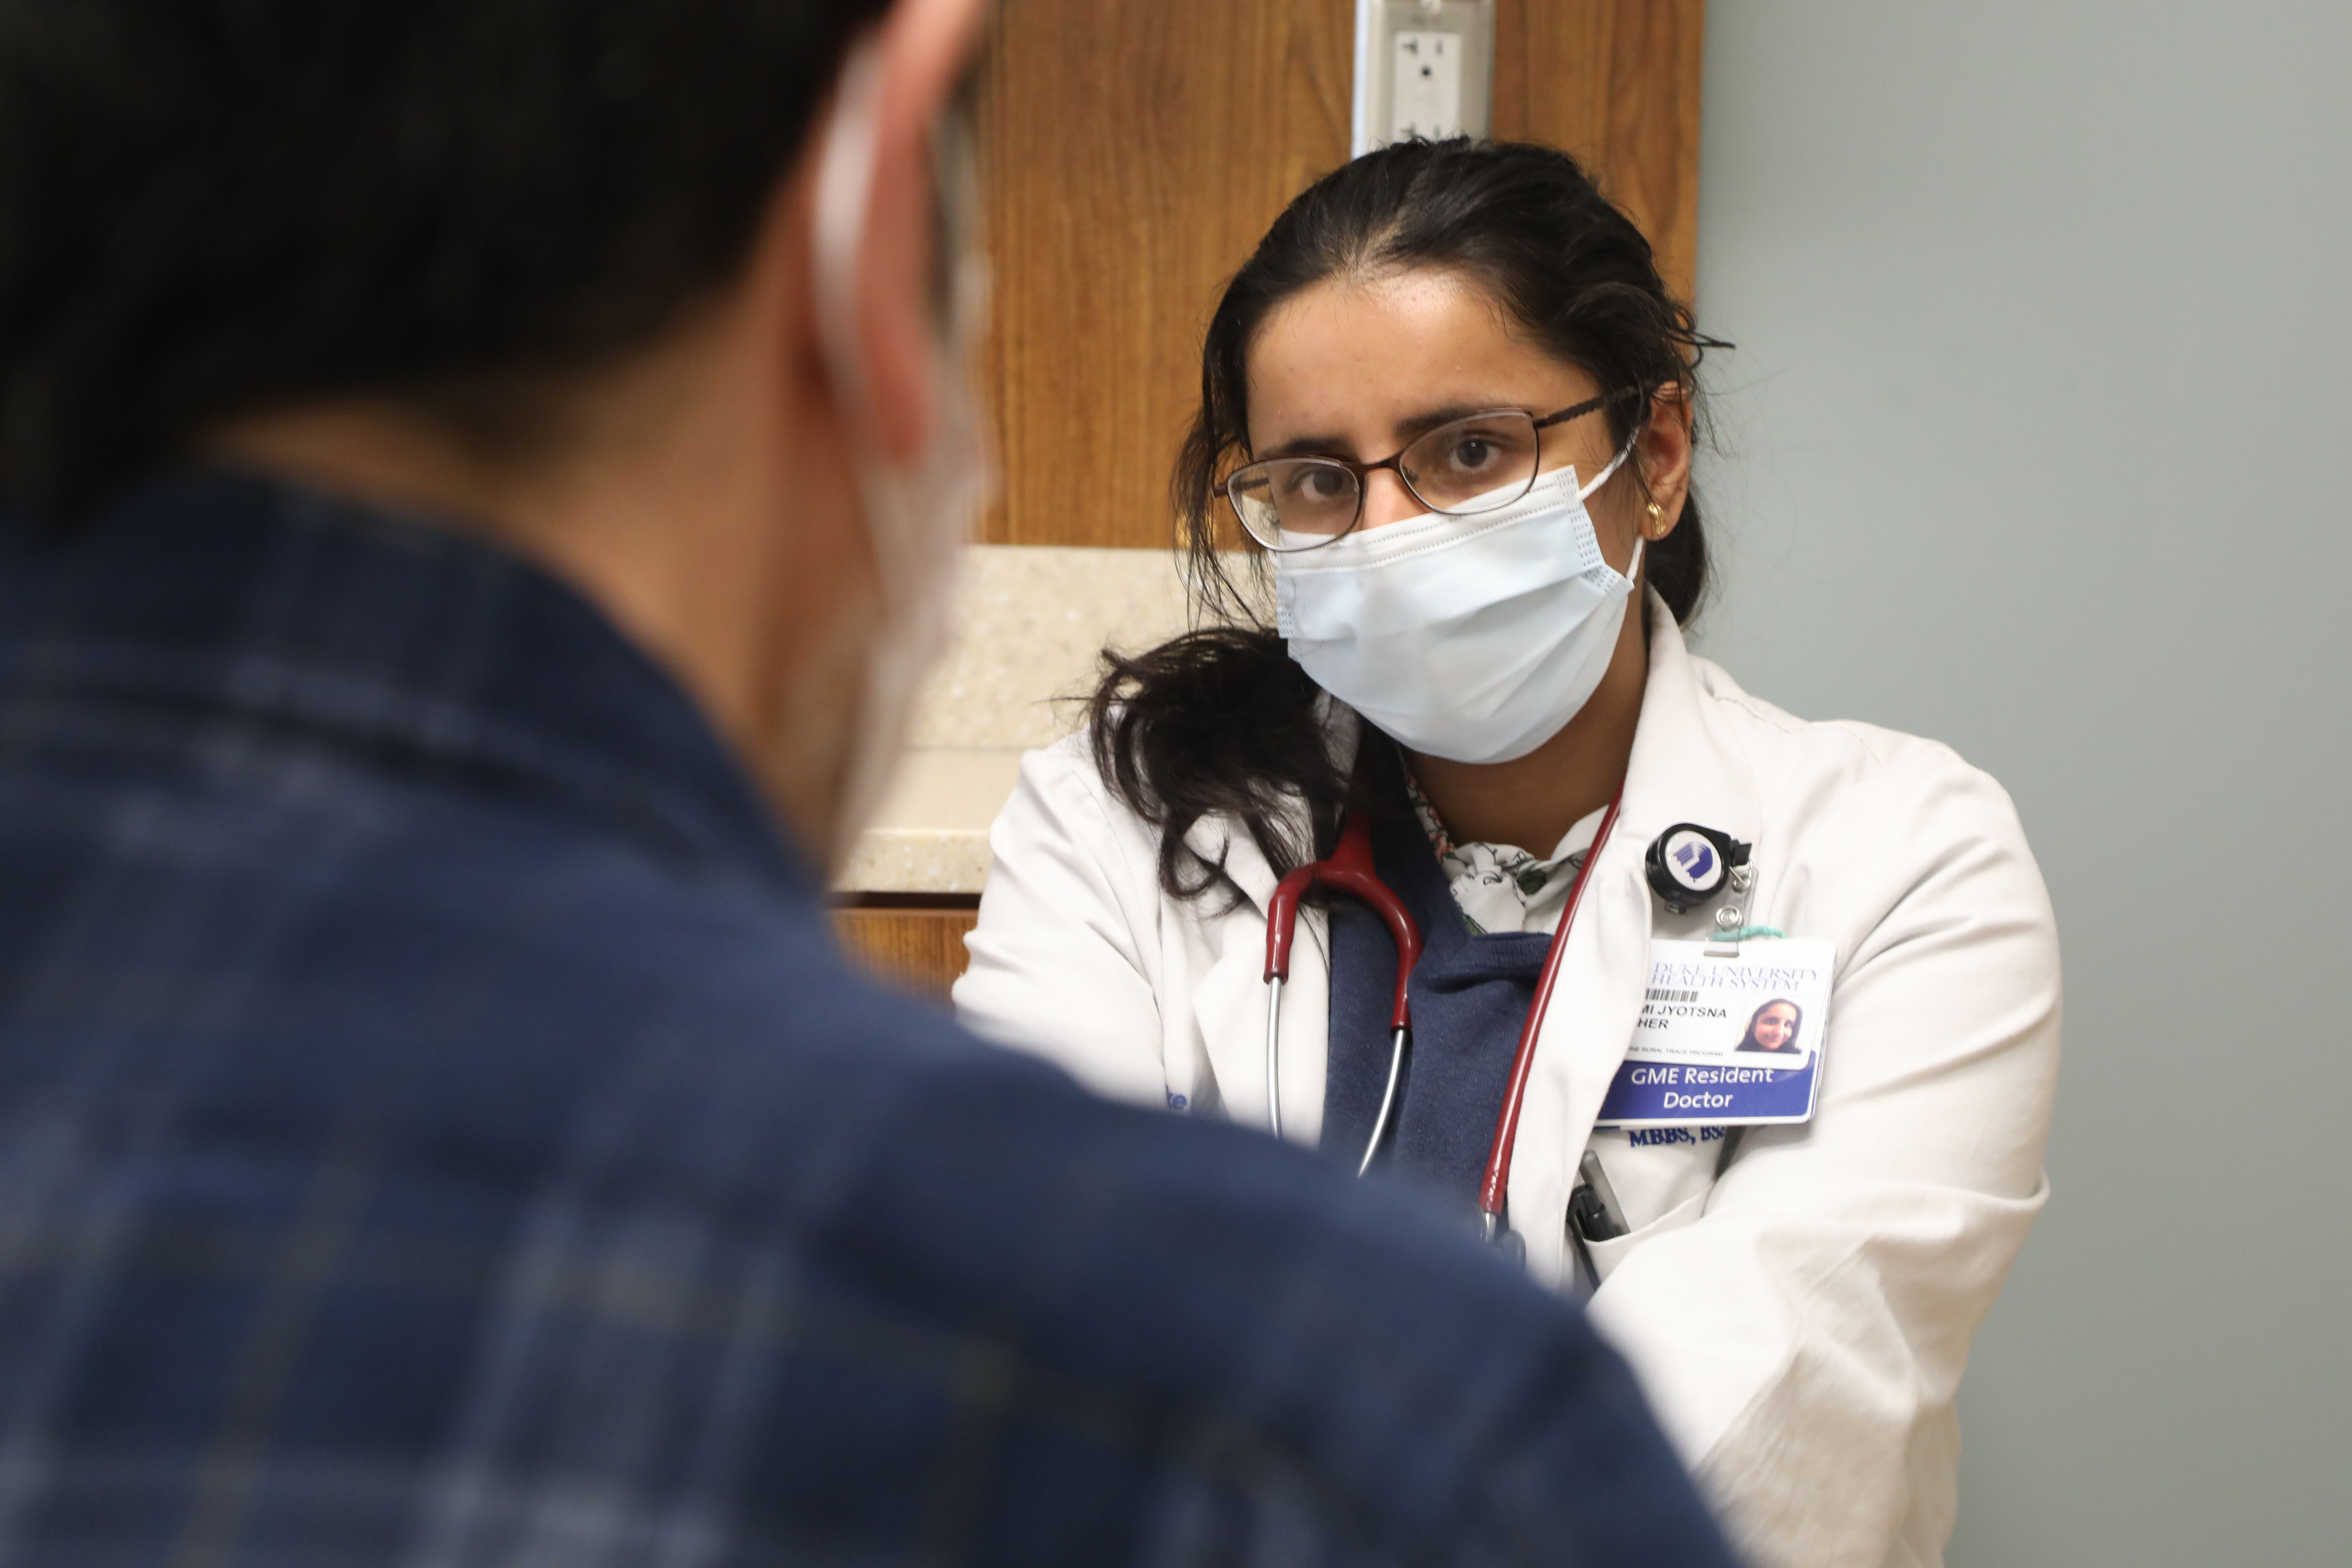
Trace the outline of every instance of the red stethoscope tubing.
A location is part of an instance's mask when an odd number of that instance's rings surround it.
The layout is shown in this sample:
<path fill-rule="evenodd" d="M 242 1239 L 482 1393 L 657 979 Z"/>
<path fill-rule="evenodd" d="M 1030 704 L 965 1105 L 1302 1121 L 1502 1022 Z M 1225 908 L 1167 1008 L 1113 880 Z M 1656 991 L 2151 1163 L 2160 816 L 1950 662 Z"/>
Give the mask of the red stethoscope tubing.
<path fill-rule="evenodd" d="M 1398 952 L 1391 1016 L 1391 1059 L 1387 1089 L 1357 1173 L 1367 1170 L 1382 1137 L 1393 1105 L 1411 1027 L 1408 981 L 1423 950 L 1423 939 L 1405 904 L 1376 876 L 1367 816 L 1352 810 L 1344 818 L 1339 837 L 1329 858 L 1296 868 L 1281 879 L 1268 906 L 1265 981 L 1269 988 L 1266 1063 L 1270 1128 L 1277 1138 L 1281 1135 L 1278 1068 L 1281 991 L 1286 979 L 1299 900 L 1311 887 L 1348 893 L 1370 908 L 1388 927 Z"/>
<path fill-rule="evenodd" d="M 1505 1215 L 1510 1165 L 1523 1102 L 1532 1069 L 1538 1041 L 1559 976 L 1575 916 L 1617 819 L 1622 797 L 1622 783 L 1598 829 L 1584 863 L 1555 932 L 1517 1049 L 1481 1185 L 1478 1205 L 1486 1235 L 1491 1239 L 1500 1231 Z"/>
<path fill-rule="evenodd" d="M 1347 813 L 1338 842 L 1329 858 L 1296 868 L 1280 880 L 1269 903 L 1265 982 L 1286 981 L 1298 904 L 1308 888 L 1323 888 L 1349 894 L 1368 905 L 1388 926 L 1399 953 L 1392 1009 L 1392 1027 L 1410 1027 L 1408 978 L 1423 948 L 1417 926 L 1402 900 L 1377 878 L 1371 850 L 1369 818 L 1360 812 Z"/>
<path fill-rule="evenodd" d="M 1422 939 L 1408 910 L 1373 871 L 1369 817 L 1351 810 L 1344 818 L 1339 841 L 1329 858 L 1298 868 L 1281 879 L 1268 906 L 1265 980 L 1270 988 L 1267 1044 L 1269 1121 L 1276 1136 L 1281 1132 L 1278 1097 L 1278 1024 L 1281 986 L 1286 982 L 1299 900 L 1311 887 L 1343 892 L 1365 903 L 1387 924 L 1398 951 L 1391 1026 L 1395 1036 L 1389 1087 L 1364 1156 L 1366 1168 L 1386 1129 L 1410 1027 L 1409 978 L 1422 952 Z M 1580 874 L 1549 947 L 1536 993 L 1517 1048 L 1481 1184 L 1477 1207 L 1490 1240 L 1502 1232 L 1516 1134 L 1537 1047 L 1578 909 L 1591 877 Z M 1584 863 L 1587 873 L 1596 866 L 1617 819 L 1622 795 L 1622 784 L 1600 825 Z"/>

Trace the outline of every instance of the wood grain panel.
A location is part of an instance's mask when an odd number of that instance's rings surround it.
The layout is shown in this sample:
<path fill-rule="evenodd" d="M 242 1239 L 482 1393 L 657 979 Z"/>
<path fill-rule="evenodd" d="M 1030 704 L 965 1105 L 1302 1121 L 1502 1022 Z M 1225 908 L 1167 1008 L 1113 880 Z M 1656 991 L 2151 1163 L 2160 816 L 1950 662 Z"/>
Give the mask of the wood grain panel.
<path fill-rule="evenodd" d="M 997 9 L 980 99 L 980 134 L 996 284 L 992 331 L 982 367 L 1001 439 L 1005 491 L 982 533 L 991 542 L 1166 547 L 1172 536 L 1165 493 L 1168 471 L 1196 401 L 1198 342 L 1219 289 L 1294 194 L 1348 156 L 1353 15 L 1348 0 L 1004 0 Z"/>
<path fill-rule="evenodd" d="M 849 909 L 833 911 L 837 932 L 845 950 L 863 966 L 889 981 L 944 1005 L 953 982 L 961 974 L 969 961 L 962 937 L 976 925 L 977 912 L 971 909 Z"/>
<path fill-rule="evenodd" d="M 1197 397 L 1199 341 L 1219 289 L 1293 195 L 1348 156 L 1353 53 L 1353 0 L 1002 0 L 993 16 L 978 110 L 996 291 L 981 374 L 1000 440 L 1004 494 L 982 528 L 989 542 L 1165 548 L 1171 540 L 1166 476 Z M 1702 0 L 1498 0 L 1494 134 L 1548 142 L 1578 153 L 1656 243 L 1669 284 L 1687 296 L 1695 258 Z"/>
<path fill-rule="evenodd" d="M 1690 298 L 1695 273 L 1704 0 L 1498 0 L 1493 133 L 1499 139 L 1534 140 L 1564 148 L 1586 162 L 1612 200 L 1630 214 L 1656 247 L 1666 283 L 1682 298 Z"/>

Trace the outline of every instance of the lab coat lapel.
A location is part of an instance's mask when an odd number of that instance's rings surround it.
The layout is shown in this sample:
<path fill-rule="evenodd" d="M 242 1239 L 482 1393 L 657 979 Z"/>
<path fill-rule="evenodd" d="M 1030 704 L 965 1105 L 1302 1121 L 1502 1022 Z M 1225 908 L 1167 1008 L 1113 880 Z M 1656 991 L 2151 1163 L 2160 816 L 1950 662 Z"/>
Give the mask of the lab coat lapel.
<path fill-rule="evenodd" d="M 1643 869 L 1647 845 L 1662 829 L 1677 822 L 1695 822 L 1755 843 L 1760 809 L 1745 756 L 1712 721 L 1701 679 L 1669 610 L 1653 594 L 1650 597 L 1650 669 L 1620 812 L 1608 842 L 1585 869 L 1587 883 L 1561 962 L 1560 976 L 1538 1045 L 1512 1163 L 1508 1217 L 1528 1244 L 1530 1268 L 1540 1279 L 1562 1277 L 1566 1203 L 1600 1105 L 1632 1039 L 1646 982 L 1654 912 Z"/>
<path fill-rule="evenodd" d="M 1203 927 L 1213 950 L 1208 968 L 1192 989 L 1191 1002 L 1225 1115 L 1236 1123 L 1268 1128 L 1265 1049 L 1268 989 L 1265 982 L 1266 911 L 1278 880 L 1262 853 L 1228 818 L 1201 820 L 1186 836 L 1186 845 L 1207 864 L 1223 866 L 1233 890 L 1213 889 L 1204 898 L 1238 897 L 1238 904 Z M 1328 954 L 1327 919 L 1320 910 L 1301 910 L 1282 1003 L 1281 1086 L 1284 1138 L 1312 1147 L 1318 1142 L 1323 1107 L 1328 1037 Z"/>
<path fill-rule="evenodd" d="M 1691 657 L 1669 609 L 1651 595 L 1650 668 L 1643 710 L 1629 765 L 1622 812 L 1612 837 L 1646 903 L 1648 894 L 1641 866 L 1649 843 L 1664 828 L 1685 821 L 1716 828 L 1757 847 L 1760 871 L 1769 847 L 1760 845 L 1761 803 L 1747 753 L 1719 718 L 1719 702 L 1706 690 L 1710 666 Z"/>
<path fill-rule="evenodd" d="M 1186 845 L 1204 864 L 1221 866 L 1240 901 L 1219 917 L 1204 921 L 1204 932 L 1213 951 L 1206 972 L 1192 990 L 1194 1016 L 1228 1120 L 1263 1129 L 1268 1127 L 1265 1051 L 1267 1000 L 1265 969 L 1266 911 L 1279 879 L 1257 847 L 1230 817 L 1201 819 L 1186 835 Z M 1300 910 L 1281 1010 L 1280 1090 L 1284 1137 L 1311 1147 L 1320 1141 L 1328 1052 L 1329 967 L 1328 920 L 1321 910 Z M 1362 726 L 1353 711 L 1325 694 L 1313 713 L 1335 764 L 1344 771 L 1352 765 Z"/>

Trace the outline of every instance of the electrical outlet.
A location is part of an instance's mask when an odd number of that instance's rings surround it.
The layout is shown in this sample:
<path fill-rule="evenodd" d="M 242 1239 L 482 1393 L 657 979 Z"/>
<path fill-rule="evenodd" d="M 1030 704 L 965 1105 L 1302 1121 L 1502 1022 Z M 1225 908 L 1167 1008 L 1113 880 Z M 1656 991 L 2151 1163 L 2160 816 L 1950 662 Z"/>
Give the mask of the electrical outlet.
<path fill-rule="evenodd" d="M 1495 26 L 1494 0 L 1358 0 L 1352 152 L 1359 154 L 1388 142 L 1417 137 L 1486 136 L 1490 130 Z"/>
<path fill-rule="evenodd" d="M 1460 35 L 1449 32 L 1414 30 L 1394 33 L 1391 79 L 1391 140 L 1448 138 L 1464 133 L 1461 123 L 1462 54 Z"/>

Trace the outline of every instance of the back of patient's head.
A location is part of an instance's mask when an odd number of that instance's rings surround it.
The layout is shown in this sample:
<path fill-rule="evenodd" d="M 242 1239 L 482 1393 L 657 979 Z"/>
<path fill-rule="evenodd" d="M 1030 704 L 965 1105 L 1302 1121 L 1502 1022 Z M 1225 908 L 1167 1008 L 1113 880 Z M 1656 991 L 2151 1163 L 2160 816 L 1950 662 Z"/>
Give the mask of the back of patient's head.
<path fill-rule="evenodd" d="M 222 421 L 332 398 L 395 396 L 487 458 L 533 441 L 563 380 L 646 345 L 738 271 L 779 178 L 794 159 L 849 37 L 885 8 L 880 0 L 0 0 L 0 489 L 26 514 L 64 523 L 176 460 Z"/>

